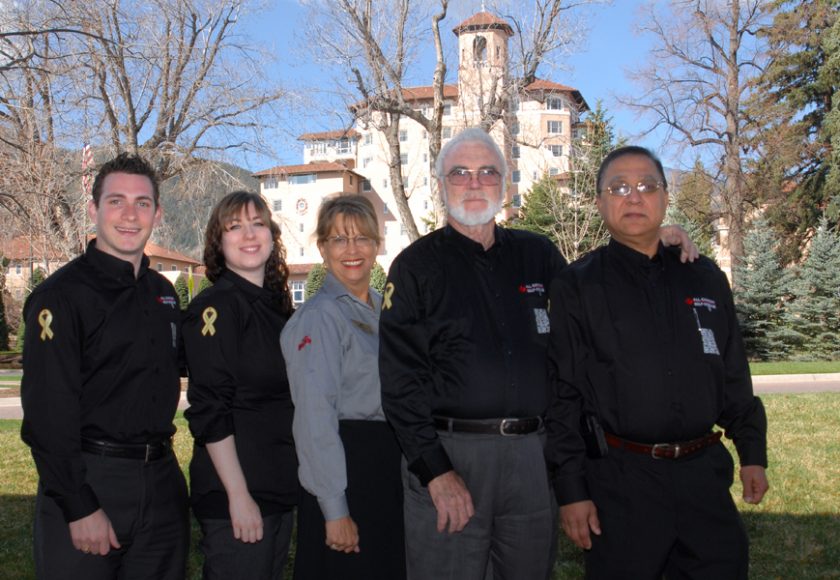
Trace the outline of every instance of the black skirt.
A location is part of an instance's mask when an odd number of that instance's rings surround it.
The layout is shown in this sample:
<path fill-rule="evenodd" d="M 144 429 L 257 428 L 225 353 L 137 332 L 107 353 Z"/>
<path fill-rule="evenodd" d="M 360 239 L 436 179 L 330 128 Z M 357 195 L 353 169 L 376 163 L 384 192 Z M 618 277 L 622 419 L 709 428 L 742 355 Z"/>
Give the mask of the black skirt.
<path fill-rule="evenodd" d="M 403 498 L 400 465 L 401 453 L 392 430 L 387 423 L 380 421 L 342 420 L 338 426 L 345 452 L 348 486 L 346 492 L 350 515 L 358 526 L 360 552 L 347 554 L 330 549 L 325 543 L 325 521 L 316 497 L 303 490 L 298 507 L 298 529 L 294 576 L 294 580 L 400 580 L 406 578 L 403 512 Z"/>

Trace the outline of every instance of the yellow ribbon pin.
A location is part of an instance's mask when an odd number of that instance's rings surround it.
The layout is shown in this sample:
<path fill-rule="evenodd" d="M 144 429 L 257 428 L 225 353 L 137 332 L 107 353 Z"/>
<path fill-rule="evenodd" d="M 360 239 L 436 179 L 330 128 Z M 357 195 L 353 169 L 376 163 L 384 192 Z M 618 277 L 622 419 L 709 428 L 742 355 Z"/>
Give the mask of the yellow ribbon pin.
<path fill-rule="evenodd" d="M 201 331 L 202 336 L 208 335 L 213 336 L 216 331 L 213 325 L 217 318 L 218 314 L 214 307 L 206 307 L 202 314 L 202 318 L 205 324 Z"/>
<path fill-rule="evenodd" d="M 38 321 L 42 329 L 40 335 L 40 339 L 43 341 L 54 338 L 54 334 L 50 327 L 53 317 L 52 313 L 47 308 L 40 311 L 38 317 Z"/>
<path fill-rule="evenodd" d="M 392 296 L 395 290 L 394 283 L 388 282 L 385 287 L 383 298 L 383 309 L 386 310 L 392 307 L 391 295 Z"/>

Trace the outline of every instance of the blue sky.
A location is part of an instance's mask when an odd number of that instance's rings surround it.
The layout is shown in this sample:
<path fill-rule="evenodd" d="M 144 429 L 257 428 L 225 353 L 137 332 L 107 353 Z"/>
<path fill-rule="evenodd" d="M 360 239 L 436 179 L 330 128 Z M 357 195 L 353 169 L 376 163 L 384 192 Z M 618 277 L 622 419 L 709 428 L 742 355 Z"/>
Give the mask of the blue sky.
<path fill-rule="evenodd" d="M 539 76 L 577 88 L 592 108 L 601 100 L 611 116 L 617 133 L 658 152 L 667 165 L 676 165 L 678 160 L 668 155 L 676 149 L 663 146 L 661 133 L 641 139 L 636 137 L 649 121 L 636 119 L 635 113 L 619 107 L 614 94 L 632 92 L 633 86 L 624 73 L 639 67 L 647 61 L 650 39 L 633 32 L 639 20 L 638 10 L 644 2 L 637 0 L 615 0 L 612 6 L 598 6 L 590 9 L 587 20 L 589 33 L 585 43 L 566 61 L 564 70 L 540 71 Z M 317 94 L 305 89 L 317 85 L 328 87 L 334 82 L 331 76 L 309 58 L 301 32 L 307 24 L 306 13 L 297 0 L 274 0 L 265 11 L 248 19 L 241 31 L 276 54 L 277 60 L 270 72 L 287 87 L 311 96 L 315 103 L 298 103 L 285 107 L 284 119 L 276 129 L 272 138 L 276 151 L 275 158 L 252 157 L 239 160 L 250 169 L 257 170 L 278 164 L 301 163 L 303 150 L 296 138 L 300 133 L 339 128 L 348 118 L 341 103 L 327 93 Z M 452 0 L 449 18 L 444 21 L 446 33 L 464 17 L 480 10 L 480 1 Z M 430 84 L 431 72 L 420 72 L 418 84 Z M 434 55 L 430 54 L 426 62 L 430 62 Z"/>

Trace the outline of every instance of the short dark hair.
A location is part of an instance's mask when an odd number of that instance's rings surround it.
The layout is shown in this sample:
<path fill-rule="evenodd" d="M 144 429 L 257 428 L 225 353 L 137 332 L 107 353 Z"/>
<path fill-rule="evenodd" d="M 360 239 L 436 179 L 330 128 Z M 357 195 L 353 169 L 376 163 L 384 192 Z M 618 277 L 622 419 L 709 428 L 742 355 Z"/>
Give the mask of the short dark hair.
<path fill-rule="evenodd" d="M 98 207 L 105 178 L 112 173 L 121 173 L 145 176 L 149 178 L 152 184 L 155 207 L 159 206 L 159 186 L 157 174 L 150 164 L 142 157 L 125 152 L 119 154 L 114 158 L 101 165 L 95 177 L 92 188 L 92 196 L 94 204 Z"/>
<path fill-rule="evenodd" d="M 645 147 L 637 146 L 624 146 L 612 150 L 602 161 L 597 172 L 596 189 L 597 194 L 600 195 L 602 190 L 601 183 L 602 178 L 609 165 L 618 158 L 628 155 L 640 155 L 646 157 L 652 161 L 655 165 L 660 174 L 663 183 L 663 187 L 667 190 L 668 187 L 663 166 L 659 158 L 651 151 Z"/>
<path fill-rule="evenodd" d="M 288 287 L 289 269 L 285 261 L 285 250 L 281 240 L 281 231 L 277 223 L 272 219 L 271 212 L 265 200 L 257 193 L 241 190 L 230 193 L 223 197 L 212 210 L 205 232 L 205 243 L 203 255 L 207 278 L 212 282 L 216 282 L 227 268 L 224 253 L 222 249 L 222 236 L 230 222 L 239 217 L 243 209 L 252 203 L 259 216 L 270 229 L 273 243 L 271 252 L 265 266 L 265 287 L 281 295 L 281 312 L 289 316 L 293 309 Z"/>

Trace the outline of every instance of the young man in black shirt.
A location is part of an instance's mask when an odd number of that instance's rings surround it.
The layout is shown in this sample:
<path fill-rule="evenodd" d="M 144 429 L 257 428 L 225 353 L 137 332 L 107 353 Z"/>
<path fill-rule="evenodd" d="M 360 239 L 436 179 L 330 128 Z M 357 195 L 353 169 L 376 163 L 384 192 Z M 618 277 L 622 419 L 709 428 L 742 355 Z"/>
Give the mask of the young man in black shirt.
<path fill-rule="evenodd" d="M 659 231 L 668 202 L 667 184 L 660 161 L 649 151 L 639 147 L 624 147 L 609 154 L 599 169 L 597 206 L 612 237 L 611 242 L 570 265 L 554 283 L 551 292 L 551 339 L 549 348 L 555 376 L 555 394 L 547 416 L 548 442 L 547 451 L 564 531 L 577 546 L 586 549 L 587 578 L 657 579 L 662 578 L 747 578 L 747 536 L 729 492 L 733 477 L 733 461 L 712 427 L 719 424 L 734 441 L 742 464 L 740 472 L 746 503 L 759 503 L 766 491 L 766 419 L 761 401 L 754 395 L 727 279 L 714 263 L 704 257 L 691 264 L 683 263 L 659 242 Z"/>
<path fill-rule="evenodd" d="M 176 580 L 184 577 L 188 542 L 187 489 L 170 442 L 175 431 L 172 421 L 180 395 L 179 362 L 179 306 L 171 283 L 151 269 L 143 248 L 161 217 L 157 179 L 152 168 L 139 157 L 123 154 L 103 165 L 94 182 L 88 213 L 97 231 L 86 252 L 43 281 L 28 298 L 24 310 L 26 325 L 22 387 L 24 418 L 21 437 L 31 448 L 39 476 L 34 529 L 36 573 L 39 579 L 67 578 L 112 579 L 123 577 Z"/>

